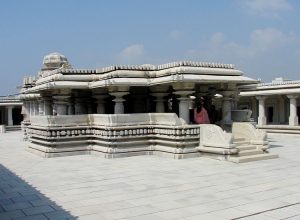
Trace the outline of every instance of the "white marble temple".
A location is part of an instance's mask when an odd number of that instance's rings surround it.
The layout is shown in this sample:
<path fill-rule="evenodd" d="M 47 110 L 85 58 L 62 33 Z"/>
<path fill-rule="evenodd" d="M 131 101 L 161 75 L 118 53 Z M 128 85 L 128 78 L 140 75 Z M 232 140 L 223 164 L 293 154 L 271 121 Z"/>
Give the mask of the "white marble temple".
<path fill-rule="evenodd" d="M 229 133 L 224 132 L 223 129 L 230 131 L 233 119 L 245 122 L 250 118 L 241 118 L 241 112 L 237 108 L 239 87 L 257 83 L 257 81 L 245 76 L 243 72 L 234 68 L 232 64 L 209 63 L 186 61 L 173 62 L 156 66 L 148 64 L 142 65 L 119 65 L 95 69 L 77 69 L 72 67 L 64 55 L 57 53 L 52 53 L 45 56 L 41 70 L 34 76 L 25 77 L 20 97 L 24 103 L 24 139 L 28 141 L 28 150 L 46 157 L 80 154 L 98 153 L 108 158 L 147 154 L 167 155 L 177 159 L 211 154 L 226 160 L 233 155 L 238 156 L 239 151 Z M 203 105 L 208 112 L 212 125 L 197 125 L 193 123 L 194 115 L 193 106 L 199 105 L 201 96 L 204 100 Z M 209 131 L 214 134 L 214 140 L 208 140 Z M 238 115 L 232 119 L 232 110 Z M 215 147 L 220 147 L 227 150 L 221 150 Z M 199 135 L 202 129 L 203 136 Z"/>

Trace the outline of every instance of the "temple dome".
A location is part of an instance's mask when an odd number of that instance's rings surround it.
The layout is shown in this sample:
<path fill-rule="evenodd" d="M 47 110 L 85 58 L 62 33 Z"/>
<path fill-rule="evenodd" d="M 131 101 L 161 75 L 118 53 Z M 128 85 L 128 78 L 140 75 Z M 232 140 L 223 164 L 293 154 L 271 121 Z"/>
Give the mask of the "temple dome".
<path fill-rule="evenodd" d="M 53 52 L 55 53 L 51 53 L 45 56 L 43 60 L 44 69 L 56 69 L 64 66 L 68 66 L 69 64 L 67 58 L 63 55 L 57 52 Z"/>

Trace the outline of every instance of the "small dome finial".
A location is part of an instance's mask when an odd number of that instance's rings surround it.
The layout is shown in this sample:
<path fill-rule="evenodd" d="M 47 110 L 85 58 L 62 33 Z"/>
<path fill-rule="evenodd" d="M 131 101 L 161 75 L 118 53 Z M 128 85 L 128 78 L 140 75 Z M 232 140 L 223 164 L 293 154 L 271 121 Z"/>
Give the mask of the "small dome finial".
<path fill-rule="evenodd" d="M 53 52 L 55 53 L 51 53 L 45 56 L 43 60 L 43 66 L 44 64 L 43 70 L 51 70 L 61 68 L 61 67 L 70 66 L 68 61 L 66 57 L 63 55 L 57 52 Z"/>

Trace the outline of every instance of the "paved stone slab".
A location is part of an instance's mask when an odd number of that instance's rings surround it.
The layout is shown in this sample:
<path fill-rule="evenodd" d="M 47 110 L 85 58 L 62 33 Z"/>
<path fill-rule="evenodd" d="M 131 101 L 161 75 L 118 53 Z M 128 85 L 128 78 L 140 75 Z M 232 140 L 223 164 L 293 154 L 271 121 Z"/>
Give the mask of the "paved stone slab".
<path fill-rule="evenodd" d="M 9 211 L 22 209 L 31 207 L 33 206 L 29 203 L 23 202 L 17 202 L 19 203 L 15 203 L 7 205 L 3 205 L 4 210 Z"/>
<path fill-rule="evenodd" d="M 244 164 L 237 164 L 204 158 L 196 158 L 181 160 L 175 160 L 168 158 L 145 156 L 115 159 L 106 159 L 92 155 L 86 155 L 55 158 L 42 158 L 25 151 L 20 132 L 9 132 L 0 135 L 0 206 L 0 220 L 21 217 L 27 219 L 58 219 L 63 218 L 78 219 L 126 219 L 130 220 L 147 219 L 163 220 L 168 219 L 232 219 L 240 217 L 244 219 L 272 219 L 281 218 L 296 219 L 300 216 L 296 210 L 300 207 L 280 208 L 300 202 L 300 149 L 297 145 L 300 141 L 300 136 L 288 136 L 272 135 L 268 138 L 272 141 L 271 152 L 279 154 L 281 158 Z M 15 211 L 8 211 L 10 207 L 15 207 Z"/>
<path fill-rule="evenodd" d="M 15 220 L 48 220 L 48 218 L 47 218 L 43 215 L 30 215 L 32 216 L 27 216 L 15 218 Z"/>
<path fill-rule="evenodd" d="M 15 218 L 25 216 L 25 215 L 22 211 L 18 210 L 12 210 L 14 211 L 9 211 L 1 213 L 0 214 L 0 219 L 3 220 L 12 220 L 10 219 Z"/>
<path fill-rule="evenodd" d="M 24 209 L 21 210 L 27 215 L 34 215 L 41 214 L 54 211 L 54 209 L 50 206 L 41 206 L 37 207 L 33 207 Z"/>
<path fill-rule="evenodd" d="M 47 219 L 54 220 L 58 220 L 65 219 L 72 220 L 77 218 L 74 217 L 70 214 L 65 212 L 65 211 L 62 210 L 60 211 L 49 212 L 44 214 L 47 218 Z"/>
<path fill-rule="evenodd" d="M 32 195 L 24 195 L 26 196 L 21 195 L 16 197 L 11 198 L 12 201 L 16 203 L 19 202 L 23 202 L 36 201 L 42 199 L 37 195 L 35 195 L 38 193 L 34 192 L 37 193 Z"/>

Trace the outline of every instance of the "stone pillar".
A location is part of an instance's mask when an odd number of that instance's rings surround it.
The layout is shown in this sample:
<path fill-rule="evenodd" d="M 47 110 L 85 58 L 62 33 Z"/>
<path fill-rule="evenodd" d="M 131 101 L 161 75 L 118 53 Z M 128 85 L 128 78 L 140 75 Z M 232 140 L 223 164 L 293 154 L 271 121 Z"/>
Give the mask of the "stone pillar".
<path fill-rule="evenodd" d="M 223 92 L 222 93 L 223 97 L 222 108 L 222 124 L 226 125 L 227 124 L 231 124 L 232 122 L 231 115 L 232 105 L 232 101 L 231 94 L 232 96 L 232 91 L 225 91 Z"/>
<path fill-rule="evenodd" d="M 32 116 L 36 115 L 35 114 L 35 105 L 34 107 L 35 104 L 33 100 L 30 101 L 31 117 Z"/>
<path fill-rule="evenodd" d="M 278 112 L 279 110 L 278 115 L 279 123 L 281 124 L 285 124 L 285 101 L 284 97 L 280 96 L 279 95 L 278 102 Z"/>
<path fill-rule="evenodd" d="M 27 100 L 29 107 L 29 116 L 33 116 L 33 103 L 30 99 L 28 102 Z"/>
<path fill-rule="evenodd" d="M 257 116 L 258 118 L 257 111 L 257 102 L 256 98 L 252 98 L 251 100 L 252 118 L 255 119 L 253 120 L 257 122 Z"/>
<path fill-rule="evenodd" d="M 290 108 L 289 125 L 292 126 L 298 126 L 298 122 L 297 109 L 297 100 L 298 96 L 296 95 L 287 95 L 288 99 L 289 97 L 290 103 Z"/>
<path fill-rule="evenodd" d="M 92 96 L 96 99 L 97 107 L 97 114 L 105 114 L 105 101 L 104 99 L 108 97 L 108 95 L 102 94 L 97 94 Z"/>
<path fill-rule="evenodd" d="M 51 100 L 52 99 L 48 98 L 44 100 L 44 115 L 52 115 L 53 112 Z"/>
<path fill-rule="evenodd" d="M 12 126 L 13 125 L 13 121 L 12 112 L 13 106 L 8 106 L 6 107 L 7 109 L 7 117 L 8 121 L 7 119 L 8 126 Z"/>
<path fill-rule="evenodd" d="M 44 115 L 44 106 L 45 108 L 44 104 L 45 104 L 43 99 L 42 99 L 38 101 L 38 108 L 39 112 L 38 110 L 38 115 Z"/>
<path fill-rule="evenodd" d="M 68 101 L 66 100 L 70 97 L 69 96 L 57 95 L 58 96 L 54 96 L 54 102 L 55 110 L 57 115 L 67 115 Z"/>
<path fill-rule="evenodd" d="M 190 123 L 190 119 L 189 115 L 190 113 L 189 108 L 190 98 L 188 96 L 194 92 L 192 91 L 176 91 L 175 94 L 181 96 L 178 98 L 179 102 L 179 117 L 183 119 L 188 124 Z"/>
<path fill-rule="evenodd" d="M 164 97 L 167 96 L 167 93 L 151 93 L 152 97 L 153 96 L 157 98 L 154 100 L 156 104 L 156 112 L 159 113 L 163 113 L 165 112 Z"/>
<path fill-rule="evenodd" d="M 233 96 L 232 104 L 232 108 L 233 110 L 237 110 L 238 108 L 238 102 L 240 98 L 239 93 L 237 92 L 235 92 Z"/>
<path fill-rule="evenodd" d="M 266 125 L 266 121 L 265 108 L 265 102 L 266 96 L 257 96 L 256 98 L 259 102 L 259 107 L 258 111 L 259 109 L 258 121 L 258 125 Z"/>
<path fill-rule="evenodd" d="M 128 94 L 128 92 L 111 92 L 110 95 L 115 96 L 115 99 L 112 100 L 115 102 L 114 110 L 114 114 L 124 114 L 124 104 L 122 103 L 126 100 L 122 97 Z"/>
<path fill-rule="evenodd" d="M 24 118 L 22 119 L 25 121 L 29 120 L 30 118 L 30 106 L 28 101 L 26 100 L 23 101 L 22 113 Z"/>
<path fill-rule="evenodd" d="M 39 115 L 39 104 L 38 100 L 35 100 L 34 103 L 34 115 Z"/>

